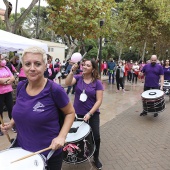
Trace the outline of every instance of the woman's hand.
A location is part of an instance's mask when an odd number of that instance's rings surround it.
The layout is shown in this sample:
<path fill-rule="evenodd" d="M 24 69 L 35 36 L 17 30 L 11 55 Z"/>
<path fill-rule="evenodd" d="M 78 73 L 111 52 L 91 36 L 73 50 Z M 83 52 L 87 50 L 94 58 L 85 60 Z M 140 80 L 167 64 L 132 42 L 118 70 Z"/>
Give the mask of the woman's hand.
<path fill-rule="evenodd" d="M 65 138 L 61 137 L 57 136 L 59 137 L 54 138 L 51 143 L 50 148 L 51 146 L 52 150 L 56 150 L 63 147 L 65 143 Z"/>
<path fill-rule="evenodd" d="M 85 118 L 83 118 L 86 123 L 90 118 L 91 117 L 89 113 L 88 113 L 83 117 Z"/>
<path fill-rule="evenodd" d="M 4 123 L 4 127 L 2 124 L 0 125 L 1 131 L 5 134 L 7 134 L 7 131 L 13 127 L 13 126 L 9 121 L 8 123 Z"/>
<path fill-rule="evenodd" d="M 76 62 L 75 65 L 74 63 L 71 69 L 73 73 L 74 72 L 78 69 L 78 64 Z"/>

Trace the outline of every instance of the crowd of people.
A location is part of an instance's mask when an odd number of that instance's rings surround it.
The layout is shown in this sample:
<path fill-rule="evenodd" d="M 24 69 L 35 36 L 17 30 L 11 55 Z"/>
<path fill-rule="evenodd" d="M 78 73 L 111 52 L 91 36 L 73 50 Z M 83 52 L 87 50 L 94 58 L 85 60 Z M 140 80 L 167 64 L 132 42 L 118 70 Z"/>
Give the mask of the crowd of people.
<path fill-rule="evenodd" d="M 1 126 L 0 134 L 1 136 L 9 130 L 12 129 L 18 133 L 13 147 L 21 147 L 26 150 L 33 152 L 49 147 L 55 151 L 49 159 L 47 163 L 50 170 L 60 170 L 62 165 L 62 148 L 65 143 L 66 137 L 75 119 L 75 113 L 78 118 L 81 118 L 90 125 L 94 136 L 95 146 L 95 151 L 93 157 L 95 167 L 98 169 L 102 169 L 102 164 L 99 158 L 100 144 L 100 111 L 99 109 L 102 103 L 103 95 L 103 87 L 98 70 L 98 62 L 93 59 L 88 59 L 75 63 L 70 59 L 61 63 L 58 57 L 53 63 L 53 58 L 42 49 L 38 47 L 30 47 L 32 48 L 25 49 L 21 57 L 17 55 L 10 60 L 6 55 L 0 55 L 0 114 L 3 119 L 3 106 L 5 105 L 8 112 L 8 116 L 10 121 Z M 164 79 L 170 82 L 170 63 L 168 59 L 163 62 L 158 62 L 156 55 L 152 55 L 150 60 L 146 62 L 141 61 L 140 65 L 137 61 L 133 62 L 132 60 L 128 61 L 122 60 L 115 62 L 112 57 L 107 61 L 103 61 L 101 65 L 101 71 L 104 76 L 108 76 L 108 84 L 116 84 L 117 92 L 121 90 L 125 93 L 125 83 L 137 84 L 139 79 L 144 85 L 144 91 L 151 89 L 159 89 L 163 91 Z M 16 100 L 14 106 L 12 92 L 16 74 L 19 78 L 19 81 L 17 85 L 17 91 Z M 68 95 L 70 92 L 72 88 L 72 94 L 75 94 L 74 103 L 72 106 Z M 63 77 L 65 80 L 65 85 L 69 87 L 65 91 L 60 84 Z M 62 125 L 60 123 L 60 115 L 64 114 L 64 121 Z M 148 114 L 144 109 L 140 115 L 140 116 L 144 116 Z M 47 151 L 42 154 L 47 157 L 50 151 Z M 154 117 L 158 117 L 158 113 L 154 113 Z"/>
<path fill-rule="evenodd" d="M 44 50 L 38 47 L 32 47 L 25 50 L 14 67 L 17 74 L 19 76 L 18 69 L 22 68 L 25 78 L 19 81 L 17 85 L 17 89 L 15 105 L 13 105 L 12 90 L 13 92 L 12 85 L 15 80 L 14 76 L 6 64 L 8 59 L 2 55 L 0 55 L 0 89 L 1 116 L 3 116 L 3 105 L 6 105 L 10 121 L 0 125 L 1 129 L 1 135 L 8 133 L 8 130 L 15 128 L 17 133 L 15 141 L 12 145 L 12 147 L 20 147 L 25 150 L 35 152 L 49 147 L 54 152 L 47 151 L 42 153 L 44 157 L 49 158 L 46 161 L 49 170 L 61 170 L 63 159 L 63 155 L 62 148 L 65 144 L 67 135 L 75 119 L 75 110 L 78 117 L 80 117 L 91 126 L 94 136 L 95 143 L 94 164 L 97 169 L 102 169 L 102 164 L 99 159 L 100 141 L 100 113 L 99 108 L 102 102 L 103 94 L 103 86 L 99 76 L 97 63 L 93 60 L 88 60 L 82 63 L 76 63 L 76 69 L 74 69 L 74 63 L 70 60 L 65 64 L 65 68 L 64 76 L 66 76 L 66 84 L 73 86 L 76 84 L 74 91 L 76 91 L 74 106 L 72 105 L 68 96 L 64 88 L 60 85 L 60 81 L 56 83 L 56 80 L 62 77 L 61 70 L 63 66 L 60 64 L 58 60 L 53 64 L 51 55 L 46 54 Z M 64 114 L 63 123 L 60 122 Z M 75 76 L 73 79 L 73 72 L 75 72 Z M 13 65 L 12 60 L 9 64 Z"/>

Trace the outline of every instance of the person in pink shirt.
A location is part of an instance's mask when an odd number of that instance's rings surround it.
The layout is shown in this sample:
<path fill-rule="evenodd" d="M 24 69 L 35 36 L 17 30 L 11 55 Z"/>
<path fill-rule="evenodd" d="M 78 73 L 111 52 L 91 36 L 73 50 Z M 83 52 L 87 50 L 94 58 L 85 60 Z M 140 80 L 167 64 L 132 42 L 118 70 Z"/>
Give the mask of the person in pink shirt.
<path fill-rule="evenodd" d="M 6 65 L 6 61 L 4 57 L 3 58 L 1 54 L 0 57 L 0 114 L 3 119 L 3 108 L 4 104 L 5 104 L 8 111 L 8 115 L 10 120 L 12 117 L 11 113 L 12 113 L 13 102 L 12 93 L 13 89 L 12 88 L 12 84 L 14 81 L 15 80 L 13 75 L 10 70 Z M 0 130 L 0 136 L 4 135 L 3 134 Z"/>
<path fill-rule="evenodd" d="M 21 63 L 20 63 L 19 67 L 19 71 L 18 78 L 19 76 L 19 81 L 26 80 L 27 78 L 24 71 Z"/>
<path fill-rule="evenodd" d="M 103 75 L 107 75 L 107 64 L 104 60 L 103 65 Z"/>

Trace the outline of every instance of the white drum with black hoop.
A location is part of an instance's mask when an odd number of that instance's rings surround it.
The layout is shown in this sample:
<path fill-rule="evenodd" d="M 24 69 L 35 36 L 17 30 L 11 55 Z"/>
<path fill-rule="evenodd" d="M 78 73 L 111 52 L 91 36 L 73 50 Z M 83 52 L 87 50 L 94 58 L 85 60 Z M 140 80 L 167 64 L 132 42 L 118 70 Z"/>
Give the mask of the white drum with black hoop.
<path fill-rule="evenodd" d="M 13 148 L 5 150 L 4 150 L 0 152 L 0 170 L 45 170 L 45 164 L 43 158 L 39 155 L 35 155 L 30 157 L 17 162 L 11 163 L 11 162 L 16 160 L 27 155 L 31 154 L 32 152 L 27 151 L 22 149 L 23 148 Z"/>
<path fill-rule="evenodd" d="M 75 128 L 79 127 L 76 132 L 68 133 L 67 137 L 66 138 L 66 143 L 63 149 L 64 156 L 63 157 L 64 162 L 68 163 L 75 164 L 81 163 L 89 159 L 94 153 L 95 149 L 95 145 L 93 135 L 91 129 L 91 127 L 86 123 L 84 122 L 82 125 L 82 121 L 74 121 L 72 127 L 70 128 Z"/>
<path fill-rule="evenodd" d="M 170 93 L 170 81 L 168 80 L 164 80 L 163 89 L 165 93 L 165 94 L 169 95 Z"/>
<path fill-rule="evenodd" d="M 151 89 L 153 90 L 148 90 L 143 92 L 141 96 L 142 98 L 143 106 L 143 110 L 147 112 L 153 112 L 157 113 L 162 112 L 165 108 L 164 92 L 160 90 L 156 89 Z"/>

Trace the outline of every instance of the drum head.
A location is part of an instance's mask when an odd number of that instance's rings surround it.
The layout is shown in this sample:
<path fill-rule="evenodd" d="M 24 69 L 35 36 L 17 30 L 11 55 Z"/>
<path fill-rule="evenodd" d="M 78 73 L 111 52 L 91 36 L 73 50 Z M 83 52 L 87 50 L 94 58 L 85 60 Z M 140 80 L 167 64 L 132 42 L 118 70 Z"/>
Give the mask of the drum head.
<path fill-rule="evenodd" d="M 24 156 L 31 154 L 32 152 L 27 151 L 20 148 L 11 148 L 13 149 L 8 149 L 0 152 L 0 164 L 1 170 L 43 170 L 44 168 L 44 164 L 43 160 L 40 155 L 35 155 L 26 159 L 24 159 L 22 160 L 11 164 L 11 162 Z"/>
<path fill-rule="evenodd" d="M 154 99 L 159 98 L 164 95 L 164 92 L 160 90 L 156 89 L 152 89 L 150 90 L 144 91 L 141 96 L 142 98 L 149 99 Z"/>
<path fill-rule="evenodd" d="M 72 142 L 77 141 L 86 136 L 90 131 L 90 126 L 86 123 L 84 122 L 81 126 L 82 121 L 77 121 L 73 122 L 73 124 L 71 128 L 74 128 L 79 127 L 76 133 L 68 133 L 67 137 L 66 138 L 66 142 Z"/>
<path fill-rule="evenodd" d="M 163 86 L 166 87 L 170 87 L 170 83 L 168 82 L 164 82 Z"/>

